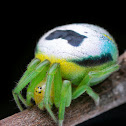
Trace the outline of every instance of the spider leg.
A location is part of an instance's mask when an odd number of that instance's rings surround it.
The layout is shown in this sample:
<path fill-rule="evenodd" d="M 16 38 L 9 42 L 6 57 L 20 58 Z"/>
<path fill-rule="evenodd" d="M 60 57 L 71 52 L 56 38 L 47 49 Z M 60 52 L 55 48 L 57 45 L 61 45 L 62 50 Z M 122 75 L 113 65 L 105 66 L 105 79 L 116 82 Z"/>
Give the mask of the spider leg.
<path fill-rule="evenodd" d="M 54 84 L 55 82 L 54 86 L 56 84 L 54 91 L 54 97 L 55 95 L 56 97 L 54 101 L 58 107 L 59 101 L 59 96 L 56 96 L 58 95 L 60 94 L 61 90 L 62 83 L 60 71 L 60 65 L 58 63 L 54 63 L 50 68 L 47 75 L 46 87 L 44 95 L 44 100 L 40 102 L 38 106 L 40 109 L 44 107 L 43 106 L 46 108 L 50 115 L 57 124 L 57 120 L 50 107 L 50 102 L 51 104 L 50 97 L 51 88 L 53 81 L 54 78 Z M 56 73 L 56 79 L 54 76 Z M 56 92 L 58 94 L 56 95 L 55 92 Z M 57 85 L 58 87 L 58 88 L 56 87 Z"/>
<path fill-rule="evenodd" d="M 90 75 L 90 74 L 91 73 L 87 74 L 79 85 L 76 89 L 77 90 L 74 90 L 72 95 L 72 99 L 75 99 L 81 95 L 86 91 L 87 91 L 88 95 L 92 96 L 92 97 L 96 102 L 97 104 L 99 102 L 99 98 L 98 94 L 93 91 L 91 87 L 90 89 L 90 86 L 88 86 L 92 78 Z"/>
<path fill-rule="evenodd" d="M 54 103 L 57 108 L 59 107 L 60 101 L 60 97 L 62 86 L 62 78 L 60 70 L 60 65 L 58 65 L 57 68 L 57 70 L 54 76 Z"/>
<path fill-rule="evenodd" d="M 26 102 L 30 107 L 31 103 L 31 99 L 33 98 L 34 100 L 34 90 L 37 84 L 39 84 L 46 76 L 46 72 L 48 71 L 49 67 L 49 65 L 45 67 L 42 71 L 42 72 L 39 73 L 30 83 L 27 89 Z"/>
<path fill-rule="evenodd" d="M 72 94 L 71 85 L 70 81 L 66 80 L 64 80 L 63 83 L 61 92 L 60 99 L 59 114 L 59 126 L 63 126 L 62 125 L 64 119 L 65 107 L 69 107 L 72 99 Z"/>
<path fill-rule="evenodd" d="M 47 60 L 46 60 L 42 62 L 41 63 L 39 59 L 35 59 L 31 61 L 31 62 L 28 66 L 27 70 L 24 74 L 20 80 L 18 84 L 12 92 L 14 99 L 17 104 L 18 108 L 22 111 L 23 109 L 19 101 L 19 99 L 23 102 L 26 107 L 28 106 L 28 105 L 25 100 L 20 93 L 21 90 L 35 77 L 47 66 L 51 63 Z"/>
<path fill-rule="evenodd" d="M 21 112 L 23 109 L 19 101 L 18 97 L 15 92 L 18 90 L 20 90 L 18 94 L 19 94 L 20 98 L 21 100 L 22 98 L 23 103 L 26 104 L 26 103 L 22 96 L 21 96 L 20 92 L 21 90 L 17 88 L 19 84 L 20 86 L 21 84 L 24 80 L 34 69 L 40 62 L 40 60 L 38 59 L 33 59 L 29 64 L 26 71 L 25 72 L 19 81 L 17 87 L 15 87 L 15 88 L 12 92 L 13 96 L 15 101 L 18 106 L 18 107 L 20 110 Z M 28 105 L 26 105 L 26 106 L 27 106 Z"/>
<path fill-rule="evenodd" d="M 28 64 L 27 69 L 21 78 L 18 83 L 20 83 L 31 73 L 40 62 L 40 60 L 35 58 Z"/>
<path fill-rule="evenodd" d="M 94 92 L 90 86 L 90 83 L 93 78 L 105 76 L 110 74 L 115 71 L 119 69 L 119 65 L 114 65 L 110 67 L 109 67 L 106 69 L 100 70 L 102 71 L 93 72 L 89 72 L 84 78 L 77 88 L 73 91 L 72 98 L 72 99 L 76 99 L 78 97 L 86 91 L 88 95 L 92 97 L 94 100 L 97 106 L 99 103 L 99 99 L 100 99 L 97 93 Z"/>
<path fill-rule="evenodd" d="M 70 105 L 72 98 L 71 84 L 70 81 L 65 80 L 64 82 L 63 80 L 63 86 L 62 83 L 62 79 L 60 71 L 60 65 L 56 63 L 54 63 L 50 68 L 48 72 L 46 86 L 44 97 L 44 101 L 40 102 L 39 107 L 39 108 L 43 108 L 43 106 L 45 107 L 55 122 L 57 122 L 57 120 L 52 111 L 50 108 L 50 98 L 51 86 L 54 78 L 54 104 L 57 106 L 55 107 L 59 107 L 59 126 L 62 126 L 62 124 L 64 117 L 65 107 L 68 107 Z"/>
<path fill-rule="evenodd" d="M 71 85 L 70 81 L 64 80 L 62 85 L 62 78 L 60 70 L 60 65 L 58 65 L 57 70 L 54 76 L 54 103 L 57 108 L 59 107 L 59 117 L 58 115 L 59 121 L 59 126 L 63 126 L 62 125 L 64 119 L 65 107 L 71 106 L 70 105 L 72 98 L 72 94 Z"/>

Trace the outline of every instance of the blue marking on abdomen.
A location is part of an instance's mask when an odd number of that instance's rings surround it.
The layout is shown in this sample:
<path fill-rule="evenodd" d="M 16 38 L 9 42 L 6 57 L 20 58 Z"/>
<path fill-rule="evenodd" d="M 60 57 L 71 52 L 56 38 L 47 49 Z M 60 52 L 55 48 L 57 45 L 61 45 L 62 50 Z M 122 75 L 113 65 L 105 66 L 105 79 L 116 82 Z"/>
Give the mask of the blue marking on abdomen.
<path fill-rule="evenodd" d="M 48 35 L 45 39 L 48 40 L 58 39 L 59 38 L 67 40 L 70 45 L 77 47 L 78 46 L 83 42 L 84 38 L 87 38 L 87 36 L 82 35 L 74 31 L 70 30 L 57 30 L 53 32 Z"/>

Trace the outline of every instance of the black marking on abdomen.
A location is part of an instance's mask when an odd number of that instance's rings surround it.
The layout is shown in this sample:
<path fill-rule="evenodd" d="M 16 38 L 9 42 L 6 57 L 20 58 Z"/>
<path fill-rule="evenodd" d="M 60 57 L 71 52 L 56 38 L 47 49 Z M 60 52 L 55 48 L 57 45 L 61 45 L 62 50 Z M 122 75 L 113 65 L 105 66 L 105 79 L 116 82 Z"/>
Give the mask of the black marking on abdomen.
<path fill-rule="evenodd" d="M 68 30 L 57 30 L 53 32 L 52 33 L 44 39 L 49 40 L 51 40 L 61 38 L 67 40 L 70 45 L 75 46 L 79 46 L 82 42 L 84 38 L 87 38 L 87 36 L 81 35 L 80 34 L 75 32 L 76 31 Z"/>
<path fill-rule="evenodd" d="M 99 56 L 85 58 L 81 60 L 73 60 L 71 61 L 81 66 L 90 66 L 88 67 L 102 65 L 103 64 L 113 60 L 111 54 L 109 53 L 105 55 L 101 54 L 103 55 Z"/>

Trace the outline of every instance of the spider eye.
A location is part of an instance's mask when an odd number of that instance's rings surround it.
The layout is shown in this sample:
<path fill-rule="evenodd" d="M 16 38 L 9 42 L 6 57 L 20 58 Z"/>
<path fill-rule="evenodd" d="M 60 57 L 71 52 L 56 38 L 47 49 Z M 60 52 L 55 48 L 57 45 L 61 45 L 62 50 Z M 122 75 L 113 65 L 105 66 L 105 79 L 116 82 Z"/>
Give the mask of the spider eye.
<path fill-rule="evenodd" d="M 38 89 L 42 89 L 42 87 L 38 86 Z"/>

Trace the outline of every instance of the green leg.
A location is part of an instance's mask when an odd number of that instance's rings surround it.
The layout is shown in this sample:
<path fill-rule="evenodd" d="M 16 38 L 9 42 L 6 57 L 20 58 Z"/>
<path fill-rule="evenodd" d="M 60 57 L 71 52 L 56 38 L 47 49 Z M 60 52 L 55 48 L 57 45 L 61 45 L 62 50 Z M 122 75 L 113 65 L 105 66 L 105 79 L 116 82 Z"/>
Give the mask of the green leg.
<path fill-rule="evenodd" d="M 48 73 L 47 79 L 46 88 L 44 99 L 44 104 L 46 108 L 54 120 L 56 121 L 56 120 L 53 113 L 50 108 L 49 105 L 49 101 L 51 86 L 53 79 L 54 77 L 54 103 L 57 108 L 59 107 L 59 125 L 61 126 L 64 118 L 65 107 L 68 107 L 70 105 L 72 98 L 72 96 L 71 85 L 69 81 L 64 81 L 62 86 L 62 79 L 60 69 L 60 65 L 55 63 L 56 64 L 53 64 Z M 65 98 L 64 100 L 64 96 L 66 96 Z M 42 104 L 41 104 L 42 106 L 44 105 Z"/>
<path fill-rule="evenodd" d="M 73 91 L 72 98 L 72 99 L 76 99 L 78 97 L 86 91 L 88 95 L 92 97 L 96 103 L 97 106 L 99 103 L 99 99 L 100 99 L 97 93 L 96 93 L 92 90 L 93 89 L 89 87 L 91 86 L 87 86 L 91 83 L 90 82 L 93 78 L 105 76 L 112 73 L 113 72 L 119 69 L 119 66 L 118 65 L 114 65 L 106 69 L 96 72 L 89 72 L 84 78 L 77 88 L 77 89 Z"/>
<path fill-rule="evenodd" d="M 28 64 L 27 69 L 21 78 L 18 83 L 20 83 L 31 73 L 40 62 L 40 60 L 35 58 L 36 59 L 34 59 Z"/>
<path fill-rule="evenodd" d="M 28 105 L 25 100 L 20 93 L 21 90 L 35 77 L 48 65 L 50 64 L 49 61 L 45 60 L 44 62 L 40 63 L 39 64 L 40 60 L 38 59 L 34 59 L 29 65 L 26 72 L 24 74 L 20 80 L 18 84 L 12 92 L 14 98 L 16 103 L 17 103 L 18 107 L 21 111 L 23 110 L 22 106 L 20 104 L 19 99 L 23 102 L 25 106 L 29 106 Z"/>
<path fill-rule="evenodd" d="M 33 59 L 28 66 L 26 71 L 23 75 L 18 83 L 18 84 L 12 92 L 14 99 L 17 105 L 21 112 L 23 109 L 19 101 L 18 97 L 15 92 L 19 90 L 20 90 L 18 94 L 19 94 L 21 100 L 25 105 L 26 107 L 27 105 L 25 101 L 21 95 L 20 92 L 22 90 L 18 89 L 18 85 L 22 85 L 21 84 L 25 79 L 35 68 L 40 62 L 40 60 L 38 59 Z"/>
<path fill-rule="evenodd" d="M 50 102 L 51 104 L 50 97 L 51 88 L 54 76 L 58 70 L 59 66 L 59 64 L 55 63 L 50 67 L 50 68 L 48 72 L 46 84 L 46 87 L 44 95 L 44 100 L 41 102 L 40 103 L 38 106 L 40 109 L 44 107 L 43 106 L 45 107 L 55 122 L 57 122 L 57 120 L 52 111 L 50 107 Z"/>
<path fill-rule="evenodd" d="M 27 89 L 26 103 L 29 105 L 31 105 L 31 99 L 33 98 L 34 100 L 34 90 L 37 84 L 39 84 L 46 76 L 46 72 L 48 71 L 49 67 L 49 65 L 45 67 L 42 72 L 41 72 L 32 80 Z"/>
<path fill-rule="evenodd" d="M 57 68 L 57 70 L 54 77 L 54 103 L 57 108 L 59 107 L 60 101 L 60 97 L 62 86 L 62 79 L 60 69 L 60 65 L 58 65 Z"/>
<path fill-rule="evenodd" d="M 60 99 L 59 114 L 59 126 L 63 126 L 62 125 L 64 119 L 65 107 L 71 106 L 70 105 L 72 98 L 71 84 L 70 81 L 66 80 L 64 80 L 63 83 L 61 93 Z"/>

